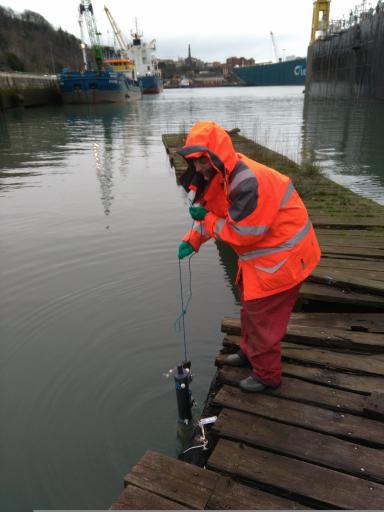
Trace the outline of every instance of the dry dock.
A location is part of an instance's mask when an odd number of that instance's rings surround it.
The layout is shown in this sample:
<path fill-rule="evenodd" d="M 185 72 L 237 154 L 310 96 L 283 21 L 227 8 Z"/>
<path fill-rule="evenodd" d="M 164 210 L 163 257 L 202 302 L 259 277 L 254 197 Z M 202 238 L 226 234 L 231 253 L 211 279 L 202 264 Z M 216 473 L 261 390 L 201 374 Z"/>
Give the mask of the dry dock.
<path fill-rule="evenodd" d="M 222 366 L 223 354 L 237 349 L 240 337 L 240 319 L 225 317 L 222 324 L 223 347 L 215 362 L 218 367 L 202 416 L 216 414 L 219 418 L 209 431 L 209 449 L 201 454 L 206 469 L 148 451 L 125 478 L 125 489 L 111 509 L 384 509 L 384 208 L 341 187 L 323 177 L 310 166 L 303 168 L 233 132 L 232 137 L 236 150 L 290 175 L 307 206 L 322 248 L 322 258 L 319 266 L 303 286 L 297 307 L 291 318 L 283 344 L 283 385 L 277 390 L 259 394 L 242 393 L 238 387 L 239 380 L 249 373 L 249 369 Z M 183 144 L 183 134 L 163 135 L 164 143 L 178 175 L 185 165 L 175 154 L 175 149 Z"/>

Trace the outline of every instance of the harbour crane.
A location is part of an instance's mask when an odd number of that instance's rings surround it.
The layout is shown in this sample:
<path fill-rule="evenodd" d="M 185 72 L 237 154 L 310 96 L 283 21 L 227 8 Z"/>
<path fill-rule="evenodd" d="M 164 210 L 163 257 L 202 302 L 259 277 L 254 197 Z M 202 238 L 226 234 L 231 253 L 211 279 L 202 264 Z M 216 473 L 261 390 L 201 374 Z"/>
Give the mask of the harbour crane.
<path fill-rule="evenodd" d="M 110 23 L 114 33 L 117 42 L 120 48 L 120 50 L 124 57 L 128 58 L 128 45 L 123 35 L 123 34 L 116 23 L 111 13 L 108 8 L 104 5 L 104 10 Z"/>
<path fill-rule="evenodd" d="M 89 68 L 88 67 L 85 56 L 84 31 L 83 23 L 85 19 L 85 21 L 91 46 L 96 62 L 97 67 L 99 70 L 102 69 L 103 61 L 103 54 L 99 36 L 100 36 L 100 32 L 98 32 L 94 15 L 93 8 L 91 1 L 87 0 L 81 0 L 79 7 L 79 21 L 82 43 L 83 54 L 85 70 Z"/>
<path fill-rule="evenodd" d="M 281 61 L 275 40 L 273 32 L 271 30 L 270 34 L 272 42 L 275 59 L 276 63 L 277 62 Z"/>

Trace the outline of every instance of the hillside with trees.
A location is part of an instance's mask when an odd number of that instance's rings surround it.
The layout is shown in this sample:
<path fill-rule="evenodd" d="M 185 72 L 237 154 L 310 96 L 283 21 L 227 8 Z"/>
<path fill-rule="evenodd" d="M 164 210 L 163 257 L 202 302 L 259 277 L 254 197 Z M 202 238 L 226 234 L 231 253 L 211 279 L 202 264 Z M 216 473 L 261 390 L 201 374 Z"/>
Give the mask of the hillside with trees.
<path fill-rule="evenodd" d="M 19 71 L 49 74 L 61 72 L 64 66 L 73 69 L 80 69 L 82 64 L 82 57 L 80 47 L 80 40 L 60 28 L 56 30 L 40 14 L 26 10 L 22 13 L 16 13 L 11 9 L 0 6 L 0 71 Z"/>

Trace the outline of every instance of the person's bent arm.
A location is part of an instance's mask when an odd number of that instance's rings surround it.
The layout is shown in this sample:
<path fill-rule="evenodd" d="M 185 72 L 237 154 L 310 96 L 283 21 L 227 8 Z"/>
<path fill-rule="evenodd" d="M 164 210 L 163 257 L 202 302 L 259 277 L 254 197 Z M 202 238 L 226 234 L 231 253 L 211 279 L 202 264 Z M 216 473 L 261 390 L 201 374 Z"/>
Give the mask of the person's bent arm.
<path fill-rule="evenodd" d="M 275 197 L 272 189 L 270 199 L 268 202 L 268 211 L 261 211 L 258 182 L 256 176 L 248 170 L 241 180 L 232 180 L 229 196 L 230 206 L 228 210 L 228 214 L 226 218 L 219 217 L 211 212 L 207 213 L 204 219 L 204 226 L 207 234 L 214 238 L 231 244 L 240 247 L 257 244 L 267 233 L 279 209 L 279 199 Z"/>

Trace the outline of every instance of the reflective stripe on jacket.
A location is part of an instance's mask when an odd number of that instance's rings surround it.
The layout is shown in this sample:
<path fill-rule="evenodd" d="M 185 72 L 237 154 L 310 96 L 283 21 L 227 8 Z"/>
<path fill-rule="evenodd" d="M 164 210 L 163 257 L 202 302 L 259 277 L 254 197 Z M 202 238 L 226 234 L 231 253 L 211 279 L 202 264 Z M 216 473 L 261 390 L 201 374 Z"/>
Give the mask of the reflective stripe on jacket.
<path fill-rule="evenodd" d="M 203 121 L 195 124 L 190 131 L 185 146 L 178 152 L 187 159 L 203 155 L 208 157 L 217 172 L 202 195 L 201 204 L 210 211 L 201 223 L 195 223 L 193 228 L 185 235 L 184 240 L 188 240 L 196 250 L 211 237 L 230 244 L 239 256 L 239 275 L 243 281 L 245 301 L 278 293 L 294 286 L 305 279 L 316 266 L 320 258 L 320 249 L 305 207 L 289 178 L 239 153 L 235 153 L 230 137 L 221 127 L 210 121 Z"/>

